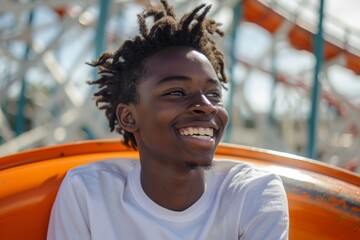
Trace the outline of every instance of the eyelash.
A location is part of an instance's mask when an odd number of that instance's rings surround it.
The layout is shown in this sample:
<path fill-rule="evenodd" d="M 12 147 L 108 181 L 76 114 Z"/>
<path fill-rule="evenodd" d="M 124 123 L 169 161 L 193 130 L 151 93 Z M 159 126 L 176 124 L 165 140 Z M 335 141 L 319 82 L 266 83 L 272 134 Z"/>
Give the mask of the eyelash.
<path fill-rule="evenodd" d="M 178 96 L 182 95 L 180 96 L 186 96 L 186 95 L 185 91 L 181 90 L 176 90 L 172 91 L 164 95 Z"/>
<path fill-rule="evenodd" d="M 211 92 L 208 94 L 206 95 L 211 95 L 209 94 L 214 95 L 216 96 L 211 96 L 209 97 L 221 98 L 222 97 L 220 93 L 216 92 Z"/>
<path fill-rule="evenodd" d="M 185 96 L 187 95 L 185 91 L 183 90 L 176 90 L 169 92 L 164 95 L 175 96 Z M 210 92 L 206 94 L 207 97 L 212 98 L 221 98 L 222 96 L 219 92 L 215 91 L 211 92 Z"/>

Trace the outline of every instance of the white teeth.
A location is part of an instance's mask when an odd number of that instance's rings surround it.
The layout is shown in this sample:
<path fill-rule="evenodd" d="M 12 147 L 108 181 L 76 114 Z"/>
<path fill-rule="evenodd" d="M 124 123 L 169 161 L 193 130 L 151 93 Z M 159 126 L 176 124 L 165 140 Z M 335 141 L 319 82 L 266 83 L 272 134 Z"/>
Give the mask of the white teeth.
<path fill-rule="evenodd" d="M 208 128 L 205 129 L 206 133 L 205 134 L 210 136 L 214 135 L 212 133 L 214 132 L 210 129 Z"/>
<path fill-rule="evenodd" d="M 198 127 L 200 128 L 191 127 L 187 127 L 189 128 L 183 128 L 179 130 L 180 134 L 186 136 L 190 136 L 204 139 L 208 139 L 212 137 L 213 137 L 214 128 L 204 128 Z"/>
<path fill-rule="evenodd" d="M 199 135 L 205 135 L 205 129 L 203 128 L 199 128 Z"/>
<path fill-rule="evenodd" d="M 193 135 L 194 133 L 193 129 L 192 128 L 188 128 L 188 131 L 189 135 Z"/>

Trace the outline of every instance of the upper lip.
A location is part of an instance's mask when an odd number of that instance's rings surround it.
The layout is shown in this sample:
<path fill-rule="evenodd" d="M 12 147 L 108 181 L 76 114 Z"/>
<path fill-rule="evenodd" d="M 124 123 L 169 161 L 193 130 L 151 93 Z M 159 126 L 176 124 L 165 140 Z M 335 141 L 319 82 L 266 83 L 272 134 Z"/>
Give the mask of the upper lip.
<path fill-rule="evenodd" d="M 219 126 L 212 120 L 203 121 L 201 120 L 196 120 L 198 121 L 193 121 L 182 124 L 180 124 L 182 125 L 177 127 L 178 130 L 184 128 L 192 127 L 193 128 L 212 128 L 216 131 L 219 130 Z"/>

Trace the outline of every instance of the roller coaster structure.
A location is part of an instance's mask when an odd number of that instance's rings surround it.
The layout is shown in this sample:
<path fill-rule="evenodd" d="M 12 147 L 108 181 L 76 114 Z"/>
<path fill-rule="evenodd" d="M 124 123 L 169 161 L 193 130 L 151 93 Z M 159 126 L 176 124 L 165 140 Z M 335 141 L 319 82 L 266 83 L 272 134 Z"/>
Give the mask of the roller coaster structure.
<path fill-rule="evenodd" d="M 321 6 L 310 1 L 293 1 L 299 5 L 285 6 L 283 0 L 213 1 L 213 16 L 223 22 L 227 37 L 222 44 L 228 58 L 229 72 L 233 78 L 227 100 L 231 120 L 225 141 L 282 151 L 307 156 L 309 137 L 314 134 L 315 155 L 310 157 L 355 171 L 360 171 L 357 167 L 360 160 L 360 110 L 360 94 L 348 94 L 337 89 L 341 79 L 334 75 L 334 69 L 339 69 L 353 79 L 357 79 L 360 72 L 360 49 L 357 48 L 360 37 L 358 30 L 348 28 L 332 16 L 327 16 L 324 22 L 324 28 L 319 40 L 323 48 L 322 61 L 316 71 L 315 37 L 319 32 L 318 23 L 323 20 L 318 12 Z M 86 86 L 85 81 L 92 78 L 95 74 L 83 63 L 92 59 L 105 49 L 115 49 L 118 43 L 135 30 L 128 13 L 138 10 L 145 4 L 154 4 L 153 1 L 131 1 L 121 0 L 113 1 L 77 0 L 25 1 L 21 3 L 6 0 L 1 3 L 0 19 L 0 156 L 42 146 L 86 139 L 118 137 L 109 133 L 105 119 L 93 105 L 91 98 L 92 89 Z M 268 36 L 270 43 L 257 59 L 249 59 L 237 53 L 245 40 L 241 33 L 247 28 L 258 28 Z M 271 98 L 267 99 L 271 106 L 267 112 L 258 111 L 248 97 L 247 87 L 254 82 L 253 73 L 268 79 L 271 84 Z M 300 56 L 306 55 L 312 64 L 305 64 L 295 72 L 288 71 L 288 66 L 280 60 L 286 51 L 294 53 Z M 172 1 L 176 9 L 181 12 L 200 2 L 198 1 Z M 311 132 L 309 120 L 311 113 L 310 109 L 318 103 L 316 122 L 318 128 Z M 314 85 L 313 79 L 315 75 L 319 77 L 320 89 L 318 96 L 318 101 L 311 97 Z M 311 12 L 317 21 L 309 21 L 304 13 Z M 265 98 L 260 93 L 256 98 Z M 240 68 L 241 75 L 235 75 Z"/>

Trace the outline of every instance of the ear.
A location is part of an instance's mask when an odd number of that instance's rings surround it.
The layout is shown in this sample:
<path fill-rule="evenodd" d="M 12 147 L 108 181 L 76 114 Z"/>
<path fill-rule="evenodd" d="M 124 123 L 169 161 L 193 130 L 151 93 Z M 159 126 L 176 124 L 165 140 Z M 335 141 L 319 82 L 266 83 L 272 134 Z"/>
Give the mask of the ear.
<path fill-rule="evenodd" d="M 118 122 L 120 126 L 120 127 L 128 132 L 133 133 L 137 128 L 136 120 L 134 116 L 134 110 L 133 105 L 120 103 L 117 107 L 116 110 L 116 114 Z"/>

